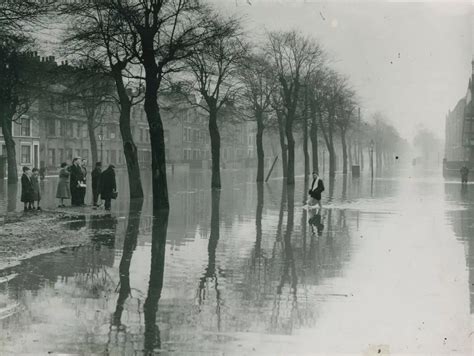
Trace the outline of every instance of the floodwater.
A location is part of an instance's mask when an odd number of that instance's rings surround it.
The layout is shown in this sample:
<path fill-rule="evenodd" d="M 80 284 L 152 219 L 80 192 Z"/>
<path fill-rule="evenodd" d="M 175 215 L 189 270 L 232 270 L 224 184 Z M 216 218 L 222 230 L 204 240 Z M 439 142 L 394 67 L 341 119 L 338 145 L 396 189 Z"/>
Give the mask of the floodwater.
<path fill-rule="evenodd" d="M 474 184 L 463 188 L 458 182 L 445 182 L 437 172 L 417 173 L 406 171 L 378 177 L 372 184 L 368 178 L 356 179 L 340 176 L 331 182 L 326 178 L 322 215 L 311 216 L 302 208 L 307 186 L 300 177 L 292 190 L 277 178 L 261 186 L 254 183 L 254 172 L 228 171 L 224 173 L 222 191 L 211 191 L 209 172 L 176 172 L 170 179 L 171 212 L 152 218 L 150 196 L 142 203 L 126 201 L 126 183 L 121 179 L 118 184 L 124 192 L 110 215 L 86 216 L 70 223 L 70 229 L 91 228 L 95 237 L 89 246 L 67 249 L 29 259 L 18 266 L 0 272 L 0 354 L 28 354 L 193 355 L 389 354 L 473 354 L 474 272 Z M 4 212 L 21 208 L 11 200 L 19 193 L 0 185 L 0 206 Z M 56 181 L 51 178 L 43 182 L 44 207 L 53 208 Z M 144 178 L 148 193 L 150 183 Z"/>

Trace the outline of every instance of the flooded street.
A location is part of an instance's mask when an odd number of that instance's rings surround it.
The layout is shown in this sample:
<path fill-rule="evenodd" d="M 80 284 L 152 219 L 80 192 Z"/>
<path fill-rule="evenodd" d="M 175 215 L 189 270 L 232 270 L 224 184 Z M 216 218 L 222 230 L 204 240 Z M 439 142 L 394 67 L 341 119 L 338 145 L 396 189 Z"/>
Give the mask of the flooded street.
<path fill-rule="evenodd" d="M 87 228 L 92 230 L 93 240 L 90 245 L 66 249 L 26 260 L 18 266 L 0 272 L 0 354 L 108 354 L 113 355 L 155 354 L 247 355 L 332 354 L 347 353 L 454 354 L 473 355 L 472 325 L 474 306 L 474 183 L 462 187 L 457 181 L 445 182 L 439 173 L 402 171 L 377 178 L 372 185 L 369 178 L 354 179 L 337 175 L 334 181 L 325 180 L 322 215 L 310 216 L 303 206 L 308 188 L 299 177 L 293 190 L 277 178 L 262 185 L 254 184 L 254 172 L 224 171 L 222 191 L 210 191 L 209 172 L 176 172 L 170 179 L 171 213 L 152 218 L 150 195 L 142 204 L 125 200 L 127 183 L 119 176 L 119 198 L 110 215 L 88 215 L 68 223 L 71 230 Z M 0 214 L 21 208 L 6 185 L 0 185 Z M 43 196 L 54 196 L 57 180 L 48 177 L 43 183 Z M 53 209 L 57 203 L 45 198 L 44 208 Z M 145 190 L 151 195 L 151 185 L 145 180 Z"/>

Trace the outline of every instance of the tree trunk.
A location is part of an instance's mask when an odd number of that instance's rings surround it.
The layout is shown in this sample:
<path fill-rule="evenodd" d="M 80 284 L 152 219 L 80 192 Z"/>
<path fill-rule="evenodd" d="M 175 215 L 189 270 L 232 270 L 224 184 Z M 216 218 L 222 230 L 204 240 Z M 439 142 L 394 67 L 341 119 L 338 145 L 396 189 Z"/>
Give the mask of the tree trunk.
<path fill-rule="evenodd" d="M 360 160 L 361 172 L 364 168 L 364 153 L 363 149 L 361 145 L 359 145 L 358 150 L 359 148 L 359 154 Z"/>
<path fill-rule="evenodd" d="M 91 117 L 87 117 L 87 125 L 90 143 L 91 150 L 92 166 L 93 167 L 95 167 L 96 162 L 98 162 L 98 155 L 97 142 L 95 134 L 94 122 L 94 118 L 93 116 Z"/>
<path fill-rule="evenodd" d="M 309 175 L 310 165 L 309 161 L 308 142 L 308 110 L 307 93 L 305 96 L 304 108 L 303 121 L 303 142 L 304 164 L 304 169 L 305 181 L 308 179 Z"/>
<path fill-rule="evenodd" d="M 293 117 L 289 115 L 287 118 L 285 125 L 285 130 L 288 147 L 288 158 L 287 172 L 288 170 L 287 177 L 287 185 L 294 185 L 295 181 L 295 143 L 293 135 Z"/>
<path fill-rule="evenodd" d="M 353 149 L 354 145 L 352 144 L 352 140 L 349 140 L 348 143 L 348 168 L 350 168 L 354 165 L 353 158 Z"/>
<path fill-rule="evenodd" d="M 256 114 L 257 126 L 256 142 L 257 150 L 257 182 L 264 182 L 264 160 L 263 137 L 264 126 L 263 119 L 263 113 L 260 112 Z"/>
<path fill-rule="evenodd" d="M 134 142 L 130 124 L 131 114 L 131 103 L 126 91 L 121 71 L 116 71 L 113 73 L 120 102 L 120 114 L 119 123 L 125 159 L 126 160 L 129 183 L 130 199 L 141 199 L 144 195 L 142 186 L 140 169 L 139 165 L 137 148 Z"/>
<path fill-rule="evenodd" d="M 287 179 L 288 169 L 288 157 L 287 146 L 285 142 L 285 137 L 284 120 L 283 116 L 281 112 L 277 112 L 278 123 L 279 129 L 279 133 L 280 143 L 282 155 L 282 161 L 283 177 Z"/>
<path fill-rule="evenodd" d="M 18 169 L 16 157 L 16 151 L 15 142 L 13 139 L 13 134 L 12 130 L 13 126 L 11 118 L 8 113 L 2 113 L 2 131 L 5 142 L 7 153 L 7 172 L 8 184 L 16 184 L 18 181 Z"/>
<path fill-rule="evenodd" d="M 342 146 L 343 164 L 343 174 L 347 174 L 347 168 L 348 164 L 347 159 L 348 161 L 347 152 L 346 133 L 344 129 L 341 129 L 341 142 Z"/>
<path fill-rule="evenodd" d="M 217 109 L 214 107 L 210 107 L 209 118 L 209 129 L 211 145 L 212 169 L 211 188 L 221 188 L 220 165 L 220 135 L 219 130 L 217 124 Z"/>
<path fill-rule="evenodd" d="M 336 171 L 336 155 L 335 151 L 334 146 L 330 146 L 328 149 L 329 159 L 329 172 L 330 176 L 334 176 Z"/>
<path fill-rule="evenodd" d="M 161 74 L 155 60 L 154 37 L 149 33 L 142 34 L 142 55 L 145 72 L 145 82 L 146 86 L 145 93 L 145 101 L 144 106 L 149 126 L 151 146 L 152 164 L 153 210 L 165 209 L 169 209 L 169 202 L 167 182 L 165 148 L 163 124 L 158 103 L 158 90 L 160 86 Z"/>
<path fill-rule="evenodd" d="M 257 182 L 257 197 L 256 220 L 256 237 L 255 248 L 254 261 L 253 265 L 255 266 L 255 261 L 258 261 L 261 256 L 262 229 L 262 221 L 264 202 L 264 187 L 262 182 Z"/>
<path fill-rule="evenodd" d="M 312 150 L 312 161 L 313 171 L 319 173 L 318 146 L 318 134 L 316 113 L 314 109 L 312 107 L 311 109 L 311 123 L 310 134 Z"/>

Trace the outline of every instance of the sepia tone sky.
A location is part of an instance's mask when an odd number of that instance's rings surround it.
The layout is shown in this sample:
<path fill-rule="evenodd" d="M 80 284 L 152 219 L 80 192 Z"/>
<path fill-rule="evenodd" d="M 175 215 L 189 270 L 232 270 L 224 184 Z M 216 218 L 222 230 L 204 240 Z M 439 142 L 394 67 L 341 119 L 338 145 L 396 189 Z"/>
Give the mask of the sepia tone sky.
<path fill-rule="evenodd" d="M 471 1 L 431 2 L 338 1 L 318 2 L 311 0 L 250 0 L 251 5 L 245 0 L 213 0 L 230 13 L 234 12 L 244 17 L 246 27 L 251 35 L 261 38 L 266 30 L 298 29 L 317 38 L 333 59 L 333 66 L 351 79 L 352 84 L 359 94 L 364 116 L 376 111 L 381 111 L 396 125 L 403 136 L 411 140 L 418 125 L 422 124 L 436 132 L 440 137 L 444 137 L 445 115 L 466 92 L 469 77 L 471 73 L 472 39 Z"/>

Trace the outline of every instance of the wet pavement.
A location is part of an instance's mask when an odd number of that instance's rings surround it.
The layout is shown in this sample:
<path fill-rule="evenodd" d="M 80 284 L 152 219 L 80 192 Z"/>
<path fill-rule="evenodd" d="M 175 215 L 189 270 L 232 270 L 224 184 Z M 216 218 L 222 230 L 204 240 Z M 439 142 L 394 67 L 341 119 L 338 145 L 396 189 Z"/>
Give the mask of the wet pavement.
<path fill-rule="evenodd" d="M 322 215 L 310 216 L 303 207 L 306 188 L 302 178 L 297 179 L 295 189 L 290 189 L 277 178 L 264 185 L 254 184 L 254 172 L 226 171 L 223 177 L 223 191 L 211 191 L 208 172 L 178 173 L 170 179 L 171 212 L 152 218 L 150 196 L 140 203 L 119 199 L 110 215 L 87 215 L 70 223 L 69 229 L 92 229 L 93 241 L 89 246 L 64 249 L 55 253 L 34 257 L 13 268 L 0 271 L 0 354 L 43 353 L 133 355 L 137 354 L 268 355 L 353 353 L 358 354 L 473 354 L 472 324 L 474 309 L 474 185 L 463 187 L 457 182 L 444 182 L 439 173 L 402 171 L 378 177 L 375 181 L 339 176 L 332 183 L 326 179 Z M 17 193 L 0 184 L 0 214 L 20 208 L 11 201 Z M 51 178 L 43 182 L 44 196 L 54 196 L 55 180 Z M 120 191 L 126 196 L 126 181 L 119 180 Z M 51 209 L 55 206 L 54 200 L 45 199 L 44 206 Z"/>

